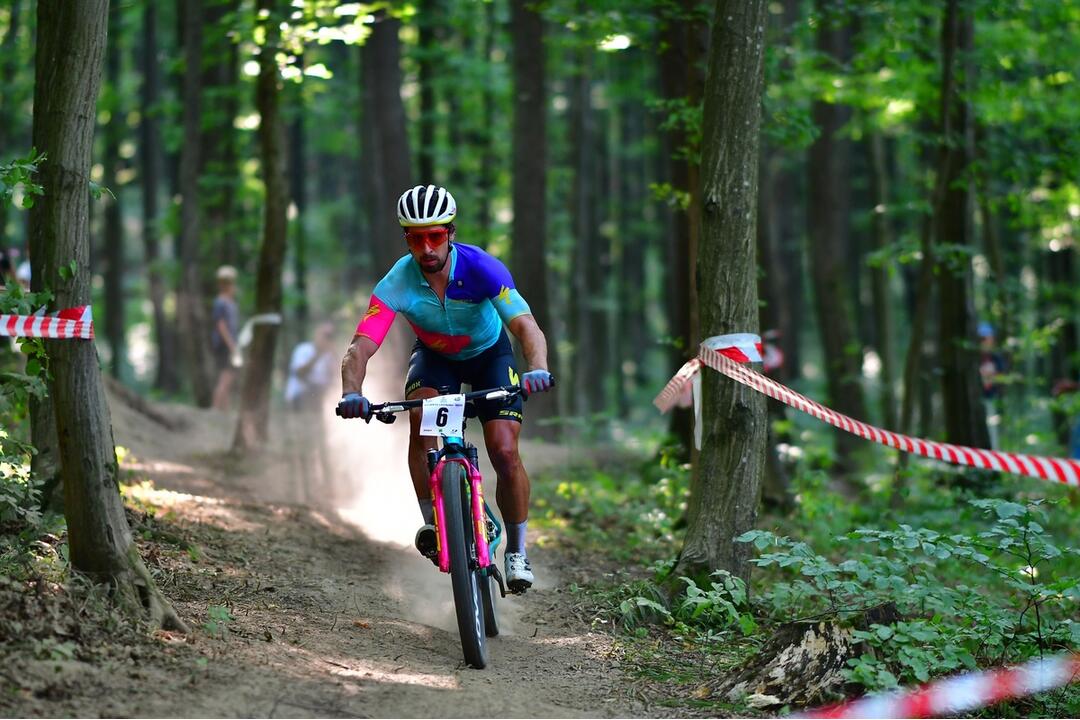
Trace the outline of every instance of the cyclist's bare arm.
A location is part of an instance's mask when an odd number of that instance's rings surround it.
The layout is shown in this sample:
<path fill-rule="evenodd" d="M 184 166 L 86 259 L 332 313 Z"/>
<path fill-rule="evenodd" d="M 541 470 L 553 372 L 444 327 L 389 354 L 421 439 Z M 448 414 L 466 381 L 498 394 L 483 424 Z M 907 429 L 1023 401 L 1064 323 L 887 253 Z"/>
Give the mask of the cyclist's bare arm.
<path fill-rule="evenodd" d="M 366 374 L 366 370 L 369 359 L 375 354 L 379 347 L 373 340 L 363 335 L 355 335 L 343 358 L 341 367 L 342 381 L 342 391 L 343 395 L 351 392 L 362 393 L 362 387 Z"/>
<path fill-rule="evenodd" d="M 532 314 L 524 314 L 513 318 L 509 323 L 509 329 L 521 343 L 523 353 L 529 370 L 548 370 L 547 345 L 545 335 L 541 330 Z"/>

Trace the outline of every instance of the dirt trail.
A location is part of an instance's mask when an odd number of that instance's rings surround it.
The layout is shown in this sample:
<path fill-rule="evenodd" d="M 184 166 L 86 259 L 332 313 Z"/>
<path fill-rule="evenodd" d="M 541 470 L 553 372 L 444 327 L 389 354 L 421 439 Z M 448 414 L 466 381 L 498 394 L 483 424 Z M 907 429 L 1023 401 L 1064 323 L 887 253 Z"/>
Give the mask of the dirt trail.
<path fill-rule="evenodd" d="M 313 458 L 307 435 L 317 420 L 277 426 L 271 447 L 257 461 L 238 466 L 223 454 L 232 430 L 232 416 L 180 407 L 170 409 L 189 423 L 185 432 L 168 433 L 120 403 L 112 403 L 116 443 L 131 450 L 128 471 L 154 481 L 133 494 L 158 508 L 156 522 L 196 543 L 194 550 L 153 558 L 163 570 L 159 582 L 194 631 L 187 639 L 159 634 L 154 647 L 132 648 L 133 658 L 99 664 L 49 662 L 52 682 L 16 703 L 13 714 L 138 716 L 403 717 L 634 716 L 647 712 L 617 668 L 610 638 L 593 632 L 576 612 L 564 582 L 577 571 L 534 542 L 532 553 L 540 583 L 524 597 L 502 600 L 503 634 L 490 643 L 490 667 L 482 672 L 463 667 L 447 579 L 407 546 L 419 518 L 404 471 L 403 424 L 379 428 L 337 423 L 327 433 L 339 466 L 298 475 L 297 464 Z M 206 625 L 212 606 L 229 608 L 224 632 L 210 633 Z M 533 465 L 566 459 L 530 445 L 525 450 Z"/>

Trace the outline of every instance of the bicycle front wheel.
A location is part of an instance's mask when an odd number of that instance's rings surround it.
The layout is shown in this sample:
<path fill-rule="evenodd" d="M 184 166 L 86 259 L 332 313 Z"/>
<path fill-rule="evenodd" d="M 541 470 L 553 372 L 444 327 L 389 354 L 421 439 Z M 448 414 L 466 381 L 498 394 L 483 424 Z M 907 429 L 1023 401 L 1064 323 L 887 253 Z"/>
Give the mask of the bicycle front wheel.
<path fill-rule="evenodd" d="M 482 577 L 474 559 L 476 555 L 473 517 L 468 499 L 468 487 L 464 469 L 458 462 L 445 463 L 442 473 L 441 482 L 446 522 L 446 533 L 450 564 L 450 570 L 457 621 L 465 662 L 475 669 L 483 669 L 487 663 L 486 637 L 480 587 L 480 582 L 486 582 L 488 578 Z"/>

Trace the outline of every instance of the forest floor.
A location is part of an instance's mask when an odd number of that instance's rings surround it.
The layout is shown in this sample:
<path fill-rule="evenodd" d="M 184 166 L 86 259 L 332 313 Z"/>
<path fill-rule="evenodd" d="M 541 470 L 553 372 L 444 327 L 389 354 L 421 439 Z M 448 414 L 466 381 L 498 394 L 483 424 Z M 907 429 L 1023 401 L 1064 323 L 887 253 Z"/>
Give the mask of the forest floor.
<path fill-rule="evenodd" d="M 520 717 L 529 716 L 643 716 L 652 706 L 639 683 L 619 669 L 620 651 L 614 636 L 599 630 L 570 584 L 588 581 L 598 570 L 579 556 L 554 549 L 541 532 L 532 538 L 531 551 L 539 584 L 525 595 L 500 601 L 502 635 L 490 642 L 490 667 L 480 672 L 463 666 L 447 580 L 409 546 L 419 518 L 403 468 L 405 427 L 335 423 L 323 434 L 318 419 L 275 425 L 273 442 L 258 458 L 240 463 L 227 454 L 234 416 L 180 406 L 162 406 L 186 428 L 169 432 L 114 397 L 112 404 L 115 440 L 122 451 L 129 514 L 141 553 L 191 632 L 144 632 L 110 619 L 106 602 L 93 611 L 93 592 L 70 593 L 51 583 L 40 582 L 35 597 L 0 583 L 0 612 L 35 640 L 3 661 L 0 713 L 6 716 Z M 525 442 L 523 453 L 532 471 L 568 460 L 568 450 Z M 327 452 L 363 432 L 373 436 L 347 452 Z M 327 453 L 339 461 L 338 468 L 314 472 Z"/>

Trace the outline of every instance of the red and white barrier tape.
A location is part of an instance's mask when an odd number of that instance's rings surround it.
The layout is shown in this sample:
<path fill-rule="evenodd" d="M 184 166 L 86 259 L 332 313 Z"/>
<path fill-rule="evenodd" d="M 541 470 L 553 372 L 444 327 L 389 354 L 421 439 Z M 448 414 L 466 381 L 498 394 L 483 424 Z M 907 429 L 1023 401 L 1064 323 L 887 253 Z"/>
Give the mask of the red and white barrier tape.
<path fill-rule="evenodd" d="M 915 438 L 874 427 L 828 408 L 739 363 L 751 361 L 745 335 L 713 337 L 702 343 L 698 357 L 688 362 L 654 399 L 654 403 L 663 413 L 674 406 L 687 384 L 692 381 L 702 363 L 738 382 L 847 432 L 892 448 L 949 463 L 1055 481 L 1072 486 L 1080 486 L 1080 461 L 1068 459 L 1010 453 L 954 445 Z"/>
<path fill-rule="evenodd" d="M 62 310 L 50 315 L 38 314 L 26 316 L 20 315 L 0 314 L 0 336 L 60 339 L 76 338 L 83 339 L 92 339 L 94 335 L 91 305 L 86 305 Z"/>
<path fill-rule="evenodd" d="M 1032 661 L 1016 667 L 971 673 L 938 680 L 916 688 L 861 698 L 817 709 L 791 717 L 803 718 L 920 718 L 952 716 L 989 706 L 1004 700 L 1027 696 L 1066 685 L 1080 679 L 1080 652 Z"/>

